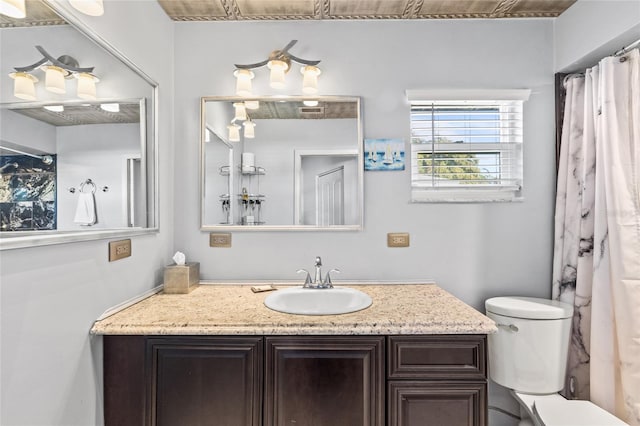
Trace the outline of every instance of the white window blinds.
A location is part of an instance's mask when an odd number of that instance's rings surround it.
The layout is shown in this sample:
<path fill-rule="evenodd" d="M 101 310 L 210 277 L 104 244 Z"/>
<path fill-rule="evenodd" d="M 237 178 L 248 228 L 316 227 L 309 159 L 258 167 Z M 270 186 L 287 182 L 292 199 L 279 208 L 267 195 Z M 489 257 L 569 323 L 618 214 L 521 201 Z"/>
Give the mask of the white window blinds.
<path fill-rule="evenodd" d="M 412 200 L 418 202 L 466 202 L 509 201 L 521 197 L 523 171 L 522 164 L 523 124 L 523 95 L 528 96 L 528 91 L 511 91 L 501 100 L 491 99 L 469 100 L 460 99 L 464 93 L 455 93 L 448 99 L 425 99 L 408 93 L 411 106 L 410 118 L 411 128 L 411 166 Z M 479 96 L 477 90 L 472 95 Z M 446 97 L 445 93 L 437 97 Z M 495 95 L 500 93 L 490 92 Z"/>

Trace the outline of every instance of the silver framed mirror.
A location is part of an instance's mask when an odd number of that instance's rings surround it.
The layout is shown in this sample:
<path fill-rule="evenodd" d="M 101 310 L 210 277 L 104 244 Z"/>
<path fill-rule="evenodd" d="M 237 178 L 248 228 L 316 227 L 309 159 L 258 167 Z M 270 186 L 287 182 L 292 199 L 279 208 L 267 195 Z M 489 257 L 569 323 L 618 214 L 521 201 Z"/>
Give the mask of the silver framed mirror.
<path fill-rule="evenodd" d="M 13 22 L 8 18 L 3 18 L 0 69 L 1 87 L 0 112 L 3 124 L 0 136 L 0 250 L 135 235 L 158 232 L 157 152 L 158 148 L 157 115 L 158 84 L 113 46 L 54 2 L 41 1 L 29 3 L 26 20 Z M 44 71 L 37 66 L 28 72 L 41 81 L 35 87 L 35 100 L 18 99 L 16 90 L 8 74 L 39 59 L 42 49 L 53 57 L 72 56 L 81 67 L 95 67 L 94 73 L 100 77 L 95 100 L 89 100 L 75 93 L 75 79 L 66 82 L 67 94 L 56 94 L 44 89 Z M 91 194 L 93 210 L 89 217 L 77 217 L 85 199 L 90 196 L 81 194 Z M 52 25 L 29 25 L 30 9 L 41 22 L 44 16 Z"/>
<path fill-rule="evenodd" d="M 201 230 L 206 231 L 323 231 L 357 231 L 363 228 L 363 153 L 360 97 L 328 96 L 310 99 L 296 96 L 265 96 L 252 98 L 226 97 L 202 97 L 201 102 L 201 169 Z"/>

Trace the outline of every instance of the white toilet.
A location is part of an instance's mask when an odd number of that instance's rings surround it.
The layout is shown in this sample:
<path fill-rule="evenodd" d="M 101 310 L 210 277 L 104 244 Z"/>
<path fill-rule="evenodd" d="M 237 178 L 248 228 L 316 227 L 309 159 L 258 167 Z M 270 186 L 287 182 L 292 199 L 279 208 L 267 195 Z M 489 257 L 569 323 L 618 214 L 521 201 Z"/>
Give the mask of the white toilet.
<path fill-rule="evenodd" d="M 521 407 L 521 426 L 615 426 L 627 424 L 589 401 L 567 400 L 558 393 L 564 386 L 564 381 L 573 312 L 573 307 L 569 304 L 544 299 L 524 297 L 498 297 L 485 300 L 486 315 L 497 323 L 498 332 L 488 336 L 489 375 L 493 381 L 509 389 Z"/>

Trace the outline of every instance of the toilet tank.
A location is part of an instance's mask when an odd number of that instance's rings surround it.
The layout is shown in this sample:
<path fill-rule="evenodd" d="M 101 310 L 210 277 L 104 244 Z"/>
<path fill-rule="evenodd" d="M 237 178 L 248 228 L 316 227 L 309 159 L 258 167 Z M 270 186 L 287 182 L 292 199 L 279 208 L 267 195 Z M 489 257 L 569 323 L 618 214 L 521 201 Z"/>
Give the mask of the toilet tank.
<path fill-rule="evenodd" d="M 498 326 L 498 332 L 488 336 L 489 374 L 492 380 L 501 385 L 519 392 L 535 394 L 549 394 L 557 392 L 564 387 L 564 383 L 573 312 L 573 306 L 561 302 L 537 298 L 521 297 L 497 297 L 486 300 L 485 305 L 487 316 L 495 321 Z"/>

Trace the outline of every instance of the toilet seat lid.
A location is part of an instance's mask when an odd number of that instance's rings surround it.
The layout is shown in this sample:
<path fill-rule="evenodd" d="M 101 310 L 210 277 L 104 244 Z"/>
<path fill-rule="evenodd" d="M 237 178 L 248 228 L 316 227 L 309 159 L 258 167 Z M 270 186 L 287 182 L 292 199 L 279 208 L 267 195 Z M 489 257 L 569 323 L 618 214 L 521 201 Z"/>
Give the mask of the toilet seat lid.
<path fill-rule="evenodd" d="M 546 426 L 628 426 L 628 424 L 620 420 L 616 417 L 589 401 L 579 400 L 543 399 L 535 399 L 533 406 L 533 415 L 540 424 Z"/>

